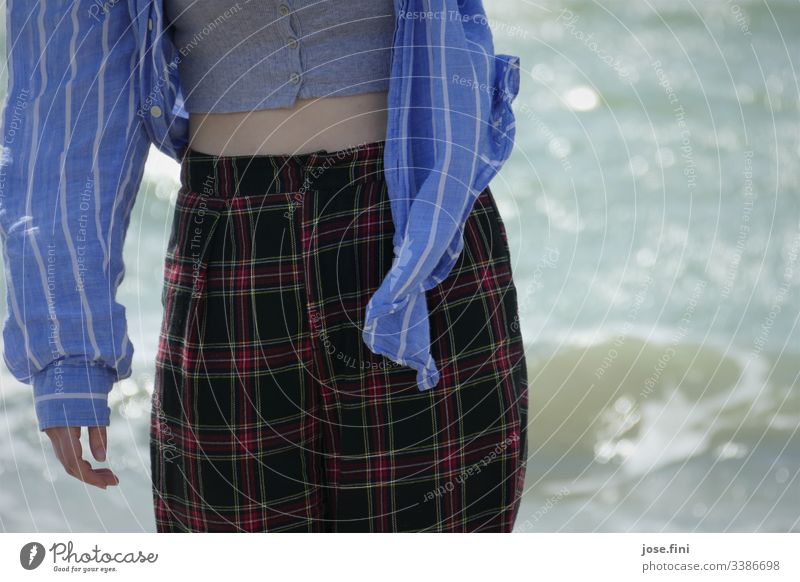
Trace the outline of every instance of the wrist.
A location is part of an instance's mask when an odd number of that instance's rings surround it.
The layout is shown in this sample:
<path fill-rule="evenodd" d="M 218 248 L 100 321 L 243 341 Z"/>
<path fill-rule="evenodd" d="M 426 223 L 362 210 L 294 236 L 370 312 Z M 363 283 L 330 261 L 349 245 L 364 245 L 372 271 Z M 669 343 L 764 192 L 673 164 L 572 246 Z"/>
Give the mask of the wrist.
<path fill-rule="evenodd" d="M 115 371 L 100 363 L 66 359 L 53 362 L 33 377 L 33 388 L 35 409 L 40 431 L 55 426 L 108 426 L 110 422 L 110 410 L 107 403 L 109 393 L 116 379 Z"/>

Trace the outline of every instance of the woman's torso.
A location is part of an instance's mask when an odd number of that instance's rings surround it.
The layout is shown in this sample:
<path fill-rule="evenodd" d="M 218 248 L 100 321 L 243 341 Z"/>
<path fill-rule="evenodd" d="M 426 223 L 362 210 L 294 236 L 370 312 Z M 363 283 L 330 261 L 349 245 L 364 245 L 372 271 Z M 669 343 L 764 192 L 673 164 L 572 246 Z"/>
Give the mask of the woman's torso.
<path fill-rule="evenodd" d="M 321 149 L 332 151 L 385 138 L 387 121 L 386 102 L 394 21 L 393 0 L 293 0 L 265 0 L 261 2 L 237 2 L 223 6 L 211 0 L 163 0 L 165 17 L 182 58 L 178 64 L 189 117 L 189 143 L 194 150 L 221 155 L 301 153 Z"/>
<path fill-rule="evenodd" d="M 303 153 L 321 149 L 335 151 L 357 145 L 382 140 L 386 137 L 386 93 L 370 93 L 348 96 L 301 100 L 292 109 L 274 109 L 227 113 L 189 114 L 189 146 L 197 151 L 220 155 Z"/>

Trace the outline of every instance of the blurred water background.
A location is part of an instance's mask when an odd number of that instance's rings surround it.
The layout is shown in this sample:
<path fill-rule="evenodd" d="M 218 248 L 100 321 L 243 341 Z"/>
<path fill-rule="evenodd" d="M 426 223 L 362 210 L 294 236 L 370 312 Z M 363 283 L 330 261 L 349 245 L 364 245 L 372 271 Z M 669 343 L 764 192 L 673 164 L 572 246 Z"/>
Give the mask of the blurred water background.
<path fill-rule="evenodd" d="M 515 104 L 518 146 L 492 185 L 509 234 L 529 370 L 529 467 L 516 531 L 800 531 L 800 334 L 797 326 L 800 313 L 800 81 L 800 6 L 796 0 L 669 0 L 535 1 L 486 2 L 498 51 L 521 56 L 521 92 Z M 135 347 L 134 375 L 112 390 L 109 463 L 122 482 L 106 492 L 86 486 L 64 473 L 45 436 L 36 430 L 31 391 L 1 368 L 0 531 L 154 531 L 149 478 L 148 424 L 159 325 L 163 258 L 178 181 L 178 165 L 152 150 L 125 246 L 126 277 L 118 296 L 127 309 L 130 335 Z"/>

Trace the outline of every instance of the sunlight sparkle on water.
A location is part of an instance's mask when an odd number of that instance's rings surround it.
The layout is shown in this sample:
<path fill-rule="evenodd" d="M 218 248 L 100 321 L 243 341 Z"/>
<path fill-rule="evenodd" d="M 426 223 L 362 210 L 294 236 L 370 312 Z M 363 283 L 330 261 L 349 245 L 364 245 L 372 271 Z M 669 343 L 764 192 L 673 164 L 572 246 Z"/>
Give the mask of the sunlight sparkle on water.
<path fill-rule="evenodd" d="M 596 92 L 589 87 L 581 86 L 569 90 L 565 96 L 565 101 L 570 109 L 578 111 L 588 111 L 596 108 L 599 103 L 599 98 Z"/>

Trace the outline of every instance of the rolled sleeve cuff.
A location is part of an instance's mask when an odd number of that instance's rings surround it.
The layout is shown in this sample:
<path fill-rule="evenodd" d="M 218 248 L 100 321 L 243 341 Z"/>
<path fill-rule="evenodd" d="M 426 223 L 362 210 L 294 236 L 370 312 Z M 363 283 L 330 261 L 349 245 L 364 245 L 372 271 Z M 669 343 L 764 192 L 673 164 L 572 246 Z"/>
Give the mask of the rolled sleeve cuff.
<path fill-rule="evenodd" d="M 108 426 L 110 422 L 110 409 L 107 403 L 109 393 L 117 377 L 113 370 L 101 364 L 84 363 L 80 364 L 71 363 L 58 365 L 54 363 L 33 377 L 33 387 L 35 408 L 40 432 L 49 427 L 68 426 Z"/>

